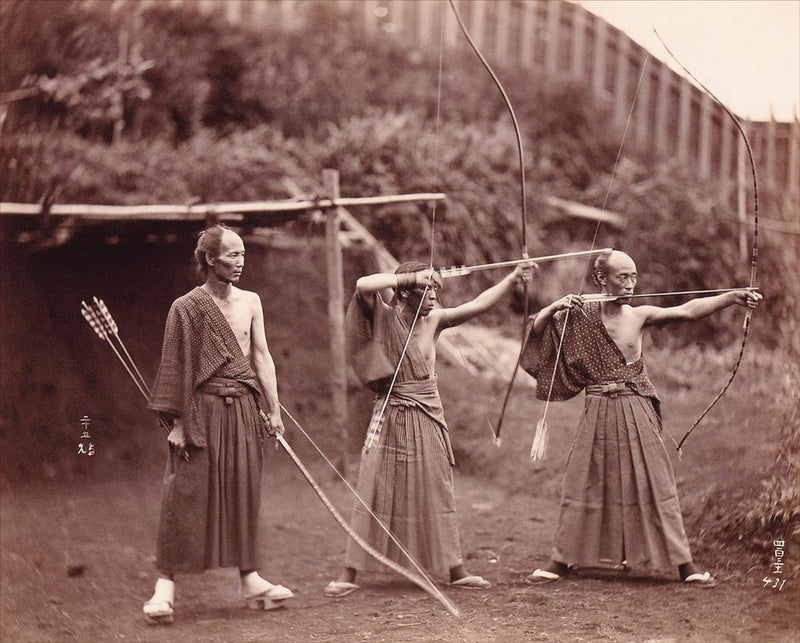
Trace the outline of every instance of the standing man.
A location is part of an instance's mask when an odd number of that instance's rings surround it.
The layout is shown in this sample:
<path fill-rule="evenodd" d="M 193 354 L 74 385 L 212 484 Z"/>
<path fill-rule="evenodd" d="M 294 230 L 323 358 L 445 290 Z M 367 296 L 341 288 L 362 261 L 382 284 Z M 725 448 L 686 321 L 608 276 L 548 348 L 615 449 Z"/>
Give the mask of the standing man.
<path fill-rule="evenodd" d="M 511 274 L 470 301 L 453 308 L 436 307 L 443 279 L 423 262 L 405 262 L 393 273 L 379 273 L 360 278 L 346 318 L 349 359 L 362 383 L 377 394 L 369 433 L 378 430 L 376 443 L 362 454 L 357 492 L 422 567 L 435 572 L 449 574 L 450 585 L 471 589 L 488 589 L 491 583 L 481 577 L 468 574 L 462 562 L 457 524 L 452 469 L 455 463 L 438 389 L 435 368 L 437 339 L 442 331 L 462 323 L 488 310 L 523 279 L 529 279 L 536 264 L 521 265 Z M 399 563 L 405 562 L 399 547 L 383 532 L 368 511 L 357 503 L 350 525 L 380 552 Z M 350 538 L 346 545 L 345 567 L 338 579 L 330 582 L 323 591 L 328 596 L 338 598 L 355 591 L 357 570 L 374 568 L 372 563 Z M 391 288 L 397 292 L 389 304 L 385 302 L 380 293 Z M 399 361 L 399 370 L 393 386 L 389 386 Z M 401 354 L 408 338 L 408 344 L 402 361 Z"/>
<path fill-rule="evenodd" d="M 243 269 L 245 251 L 242 239 L 224 225 L 215 225 L 201 233 L 194 255 L 206 282 L 174 301 L 167 319 L 161 362 L 148 406 L 171 420 L 168 463 L 165 476 L 157 544 L 156 564 L 159 572 L 154 594 L 142 607 L 148 623 L 172 623 L 176 573 L 196 573 L 216 567 L 239 567 L 242 596 L 252 609 L 271 609 L 294 594 L 287 588 L 270 583 L 259 576 L 257 531 L 261 489 L 262 447 L 267 433 L 284 433 L 278 396 L 275 367 L 266 342 L 261 301 L 257 294 L 236 288 Z M 261 418 L 258 402 L 262 390 L 269 410 L 266 422 Z"/>
<path fill-rule="evenodd" d="M 559 580 L 574 566 L 596 566 L 601 563 L 650 568 L 677 567 L 681 580 L 694 586 L 711 587 L 717 583 L 708 571 L 701 573 L 692 560 L 684 529 L 673 471 L 663 440 L 660 401 L 646 371 L 642 354 L 642 337 L 647 327 L 700 319 L 733 304 L 754 308 L 762 297 L 759 293 L 744 289 L 695 300 L 674 307 L 630 306 L 637 280 L 636 266 L 630 256 L 618 250 L 597 257 L 592 277 L 611 301 L 583 302 L 581 296 L 569 295 L 545 307 L 534 318 L 522 367 L 537 379 L 537 398 L 546 399 L 553 379 L 551 400 L 567 400 L 586 389 L 585 408 L 566 465 L 559 518 L 549 565 L 528 575 L 527 583 L 540 584 Z M 561 340 L 560 358 L 555 362 Z"/>

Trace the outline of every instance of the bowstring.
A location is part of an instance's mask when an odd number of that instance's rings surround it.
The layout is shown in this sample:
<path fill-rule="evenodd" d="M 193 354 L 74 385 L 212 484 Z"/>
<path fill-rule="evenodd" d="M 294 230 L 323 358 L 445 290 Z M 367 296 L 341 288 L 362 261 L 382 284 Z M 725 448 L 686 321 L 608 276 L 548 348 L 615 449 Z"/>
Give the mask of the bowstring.
<path fill-rule="evenodd" d="M 754 223 L 753 240 L 751 254 L 750 276 L 749 289 L 755 289 L 757 278 L 759 205 L 757 174 L 752 147 L 745 131 L 739 120 L 727 106 L 676 57 L 654 27 L 653 31 L 667 52 L 689 77 L 697 83 L 728 115 L 741 135 L 748 154 L 753 183 L 754 207 Z M 722 397 L 731 385 L 737 373 L 742 361 L 747 340 L 752 313 L 752 309 L 748 307 L 743 322 L 743 333 L 741 345 L 735 364 L 727 381 L 720 391 L 692 425 L 676 445 L 680 459 L 682 452 L 682 446 L 688 437 Z"/>
<path fill-rule="evenodd" d="M 383 400 L 379 414 L 371 422 L 363 449 L 367 451 L 377 444 L 385 412 L 390 400 L 391 394 L 412 337 L 413 331 L 419 318 L 421 309 L 427 295 L 430 285 L 426 283 L 422 296 L 416 310 L 386 394 Z M 438 190 L 439 180 L 439 135 L 440 125 L 444 50 L 444 41 L 445 25 L 444 12 L 442 12 L 439 49 L 434 141 L 433 166 L 434 164 L 433 187 L 434 192 Z M 429 279 L 433 276 L 434 268 L 436 216 L 437 201 L 433 200 L 431 211 L 429 266 Z"/>
<path fill-rule="evenodd" d="M 608 202 L 614 183 L 624 147 L 629 132 L 640 91 L 650 57 L 650 55 L 646 53 L 639 76 L 631 105 L 627 117 L 621 141 L 618 148 L 610 179 L 602 202 L 601 215 L 598 219 L 593 236 L 590 251 L 595 249 L 602 221 L 602 216 L 606 211 Z M 564 320 L 564 326 L 561 333 L 555 357 L 553 371 L 541 420 L 537 426 L 545 426 L 546 418 L 548 412 L 560 357 L 566 332 L 569 315 L 568 308 Z M 595 260 L 594 256 L 589 256 L 586 261 L 585 268 L 581 277 L 577 294 L 580 297 L 584 289 L 591 266 Z M 674 438 L 670 435 L 674 443 Z"/>
<path fill-rule="evenodd" d="M 416 571 L 438 591 L 438 587 L 430 576 L 419 564 L 389 528 L 385 524 L 381 519 L 372 509 L 366 501 L 351 484 L 322 450 L 298 421 L 285 406 L 281 402 L 280 406 L 283 411 L 330 468 L 334 471 L 337 476 L 387 535 L 390 539 L 406 557 Z"/>
<path fill-rule="evenodd" d="M 627 116 L 626 123 L 620 145 L 619 145 L 608 186 L 605 193 L 601 209 L 601 215 L 606 212 L 608 202 L 614 183 L 624 147 L 630 127 L 643 80 L 650 57 L 649 54 L 646 54 L 638 80 L 637 85 L 629 112 Z M 591 256 L 587 258 L 586 267 L 583 273 L 578 291 L 579 296 L 584 288 L 588 272 L 595 258 Z M 595 229 L 591 245 L 590 250 L 594 250 L 602 223 L 602 215 L 598 220 Z"/>
<path fill-rule="evenodd" d="M 520 179 L 521 223 L 522 259 L 529 258 L 527 227 L 527 204 L 525 174 L 524 149 L 521 131 L 517 117 L 510 99 L 506 91 L 495 72 L 474 41 L 462 19 L 454 0 L 448 0 L 459 27 L 467 41 L 501 94 L 505 105 L 509 113 L 512 123 L 517 145 Z M 529 313 L 529 285 L 527 279 L 523 283 L 523 321 L 521 347 L 514 369 L 505 393 L 501 410 L 495 429 L 489 421 L 495 445 L 500 445 L 500 434 L 507 407 L 525 346 Z"/>
<path fill-rule="evenodd" d="M 446 5 L 442 3 L 439 55 L 436 112 L 434 152 L 434 177 L 433 188 L 434 192 L 439 192 L 439 173 L 440 169 L 439 148 L 440 119 L 441 113 L 444 48 L 446 19 L 447 13 Z M 433 270 L 435 255 L 435 234 L 436 212 L 436 203 L 434 200 L 432 213 L 430 251 L 430 265 Z M 468 361 L 459 343 L 452 342 L 466 370 L 470 370 Z M 484 419 L 490 431 L 494 437 L 494 430 L 487 411 L 483 406 Z M 451 330 L 456 327 L 451 325 L 447 315 L 443 315 L 447 328 Z"/>
<path fill-rule="evenodd" d="M 434 168 L 433 185 L 433 191 L 438 193 L 439 187 L 439 143 L 440 131 L 443 73 L 444 47 L 445 21 L 444 5 L 443 7 L 441 17 L 438 65 L 437 91 L 435 119 L 434 153 L 433 164 Z M 430 243 L 430 256 L 429 263 L 432 272 L 433 270 L 435 255 L 435 238 L 436 216 L 437 201 L 433 201 L 432 205 Z"/>

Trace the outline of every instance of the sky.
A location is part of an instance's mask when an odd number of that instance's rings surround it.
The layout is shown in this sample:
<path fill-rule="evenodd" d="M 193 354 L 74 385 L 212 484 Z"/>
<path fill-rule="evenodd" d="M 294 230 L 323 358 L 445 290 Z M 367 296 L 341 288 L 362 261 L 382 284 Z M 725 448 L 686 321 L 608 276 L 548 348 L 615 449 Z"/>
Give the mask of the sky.
<path fill-rule="evenodd" d="M 729 108 L 740 117 L 752 120 L 769 120 L 772 116 L 779 121 L 790 121 L 797 116 L 800 108 L 800 0 L 577 0 L 578 4 L 620 29 L 654 56 L 667 63 L 677 72 L 685 75 L 669 56 L 653 31 L 654 27 L 678 59 Z"/>

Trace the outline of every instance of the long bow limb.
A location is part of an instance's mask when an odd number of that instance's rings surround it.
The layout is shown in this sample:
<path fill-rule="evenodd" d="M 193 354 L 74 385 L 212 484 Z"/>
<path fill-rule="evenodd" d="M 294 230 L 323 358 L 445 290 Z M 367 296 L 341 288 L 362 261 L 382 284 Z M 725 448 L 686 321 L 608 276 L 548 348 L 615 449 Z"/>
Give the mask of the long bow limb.
<path fill-rule="evenodd" d="M 757 175 L 754 157 L 749 140 L 739 120 L 717 96 L 678 60 L 655 29 L 653 30 L 670 56 L 683 70 L 692 79 L 721 107 L 734 123 L 744 142 L 748 154 L 753 183 L 754 211 L 754 227 L 751 257 L 749 289 L 756 289 L 758 249 L 758 192 Z M 694 422 L 678 443 L 677 448 L 679 453 L 685 441 L 703 419 L 723 396 L 732 383 L 741 364 L 747 340 L 752 312 L 752 308 L 747 308 L 743 323 L 743 333 L 740 349 L 735 364 L 729 377 L 724 386 L 712 401 Z"/>
<path fill-rule="evenodd" d="M 348 488 L 367 509 L 380 526 L 410 561 L 418 573 L 411 572 L 385 556 L 373 548 L 358 535 L 341 516 L 297 455 L 282 435 L 277 434 L 276 438 L 336 521 L 354 541 L 363 550 L 380 562 L 420 587 L 440 602 L 453 616 L 460 616 L 459 610 L 438 588 L 405 548 L 396 539 L 384 524 L 369 508 L 357 492 L 348 484 Z M 149 389 L 135 363 L 119 337 L 117 325 L 103 302 L 94 298 L 94 306 L 82 302 L 82 314 L 100 339 L 108 343 L 146 400 L 149 401 Z M 329 460 L 283 405 L 282 408 L 294 423 L 340 477 L 342 477 Z M 166 430 L 170 428 L 161 414 L 156 412 L 159 421 Z M 121 345 L 124 356 L 111 341 L 111 336 L 115 337 Z"/>
<path fill-rule="evenodd" d="M 522 259 L 528 259 L 527 224 L 527 205 L 525 178 L 524 152 L 520 127 L 510 100 L 504 88 L 493 70 L 471 37 L 461 17 L 454 0 L 448 0 L 462 32 L 471 47 L 492 79 L 502 96 L 511 117 L 516 137 L 518 152 L 520 179 L 521 222 L 521 235 Z M 495 443 L 499 445 L 500 441 L 500 432 L 508 403 L 525 346 L 525 334 L 529 314 L 528 303 L 528 282 L 523 282 L 524 292 L 523 335 L 521 349 L 505 394 L 501 412 L 496 426 L 493 431 Z"/>
<path fill-rule="evenodd" d="M 276 438 L 305 478 L 326 508 L 336 521 L 353 540 L 360 547 L 371 556 L 394 571 L 406 578 L 421 588 L 438 601 L 454 616 L 460 616 L 460 611 L 438 588 L 419 565 L 379 518 L 374 513 L 356 491 L 347 483 L 348 488 L 356 497 L 409 560 L 418 573 L 408 570 L 379 552 L 361 537 L 344 519 L 327 497 L 306 467 L 282 435 L 277 433 Z M 344 479 L 301 426 L 292 416 L 283 405 L 282 408 L 292 421 L 342 479 Z"/>

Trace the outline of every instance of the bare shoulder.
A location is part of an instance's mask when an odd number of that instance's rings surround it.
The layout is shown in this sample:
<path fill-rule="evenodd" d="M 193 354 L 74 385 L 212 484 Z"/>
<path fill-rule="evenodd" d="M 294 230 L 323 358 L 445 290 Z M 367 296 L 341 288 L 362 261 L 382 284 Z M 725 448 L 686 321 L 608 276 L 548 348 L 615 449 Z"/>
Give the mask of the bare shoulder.
<path fill-rule="evenodd" d="M 249 307 L 254 313 L 260 310 L 261 306 L 261 300 L 258 293 L 234 287 L 234 291 L 238 299 Z"/>
<path fill-rule="evenodd" d="M 665 319 L 669 314 L 669 309 L 663 307 L 651 305 L 640 305 L 642 306 L 631 307 L 634 312 L 635 310 L 643 325 L 652 324 L 657 324 Z"/>
<path fill-rule="evenodd" d="M 259 296 L 256 292 L 242 289 L 232 285 L 232 290 L 236 297 L 248 301 L 260 300 Z"/>
<path fill-rule="evenodd" d="M 632 306 L 629 304 L 625 304 L 624 307 L 627 315 L 635 316 L 641 318 L 647 318 L 659 310 L 659 306 L 645 305 Z"/>
<path fill-rule="evenodd" d="M 437 306 L 428 314 L 426 318 L 426 322 L 433 325 L 437 327 L 443 324 L 446 326 L 446 322 L 447 314 L 452 309 Z"/>

